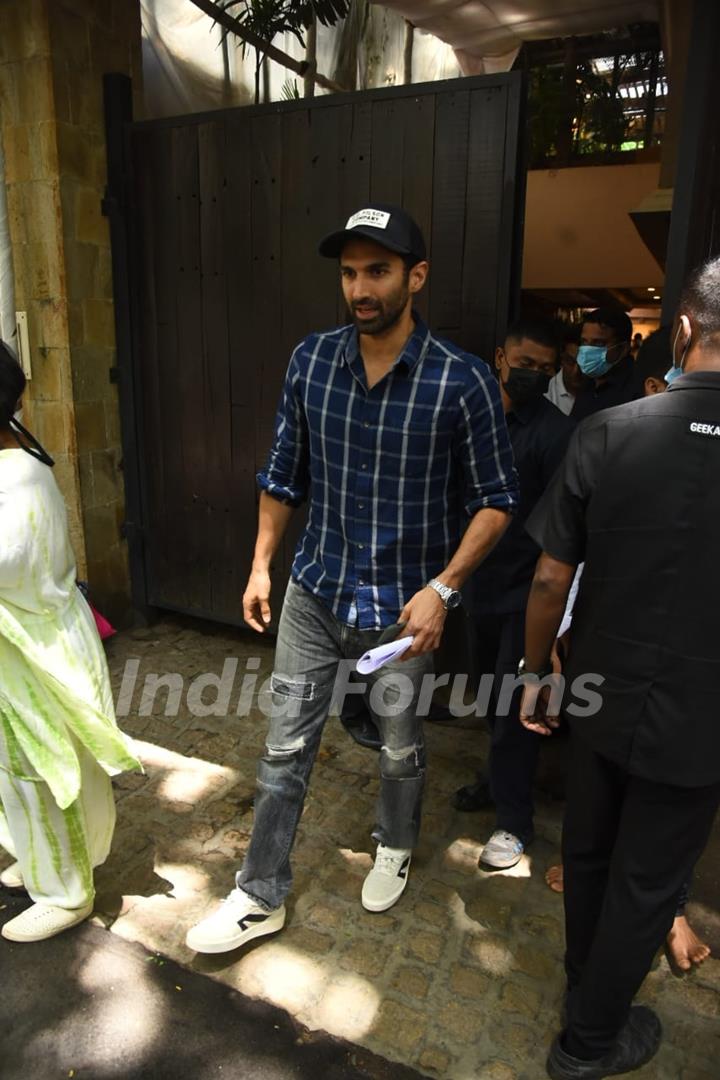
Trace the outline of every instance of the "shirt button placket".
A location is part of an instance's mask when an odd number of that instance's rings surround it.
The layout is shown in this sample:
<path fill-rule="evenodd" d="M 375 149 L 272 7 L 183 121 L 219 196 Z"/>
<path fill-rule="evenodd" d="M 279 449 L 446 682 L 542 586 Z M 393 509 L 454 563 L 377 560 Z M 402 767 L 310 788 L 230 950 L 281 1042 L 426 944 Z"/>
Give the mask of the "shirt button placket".
<path fill-rule="evenodd" d="M 363 514 L 363 521 L 357 521 L 357 542 L 355 546 L 356 581 L 358 589 L 367 588 L 371 555 L 370 547 L 372 524 L 369 508 L 371 499 L 371 467 L 375 441 L 374 428 L 374 406 L 369 406 L 366 398 L 360 422 L 359 438 L 360 454 L 359 471 L 355 479 L 355 510 Z M 358 596 L 358 608 L 360 614 L 365 606 L 362 597 Z"/>

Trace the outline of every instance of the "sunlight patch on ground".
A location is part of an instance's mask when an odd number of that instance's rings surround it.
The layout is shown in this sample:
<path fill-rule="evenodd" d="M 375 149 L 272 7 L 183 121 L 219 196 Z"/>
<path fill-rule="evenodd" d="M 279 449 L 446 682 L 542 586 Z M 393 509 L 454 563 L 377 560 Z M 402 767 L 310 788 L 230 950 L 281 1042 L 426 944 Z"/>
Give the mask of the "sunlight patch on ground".
<path fill-rule="evenodd" d="M 484 879 L 495 877 L 530 878 L 532 862 L 530 856 L 524 854 L 515 866 L 502 870 L 487 871 L 479 866 L 479 871 Z"/>
<path fill-rule="evenodd" d="M 190 758 L 155 744 L 134 739 L 134 747 L 146 770 L 150 773 L 157 769 L 165 774 L 159 784 L 157 790 L 158 796 L 167 800 L 194 803 L 201 801 L 209 792 L 238 782 L 240 775 L 236 769 L 215 764 L 196 757 Z"/>
<path fill-rule="evenodd" d="M 125 956 L 117 950 L 112 960 L 112 971 L 108 972 L 108 958 L 105 951 L 91 954 L 78 970 L 78 983 L 93 999 L 87 1006 L 95 1012 L 94 1022 L 100 1030 L 113 1032 L 122 1044 L 122 1062 L 118 1061 L 117 1047 L 108 1046 L 108 1067 L 114 1063 L 125 1072 L 130 1065 L 145 1059 L 152 1047 L 164 1018 L 164 1008 L 161 995 L 153 992 L 151 981 L 139 966 L 136 959 Z"/>
<path fill-rule="evenodd" d="M 284 946 L 281 942 L 268 942 L 256 948 L 241 959 L 236 967 L 240 978 L 239 987 L 243 992 L 258 996 L 294 1014 L 313 1012 L 325 991 L 328 976 L 322 965 L 293 947 Z"/>
<path fill-rule="evenodd" d="M 339 848 L 338 850 L 343 859 L 349 866 L 358 867 L 364 871 L 369 871 L 373 864 L 373 858 L 368 852 L 357 852 L 349 848 Z"/>

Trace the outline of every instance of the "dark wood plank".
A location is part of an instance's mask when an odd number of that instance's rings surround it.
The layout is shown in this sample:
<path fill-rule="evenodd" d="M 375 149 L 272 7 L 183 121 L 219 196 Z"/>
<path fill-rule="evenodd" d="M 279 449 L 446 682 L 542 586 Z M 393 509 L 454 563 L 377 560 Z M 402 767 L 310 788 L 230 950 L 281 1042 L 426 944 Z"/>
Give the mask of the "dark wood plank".
<path fill-rule="evenodd" d="M 339 176 L 339 218 L 338 225 L 342 225 L 352 214 L 370 202 L 370 182 L 372 155 L 372 104 L 359 98 L 358 103 L 342 107 L 343 122 L 340 127 L 341 149 L 340 158 L 341 168 Z M 335 322 L 339 325 L 347 324 L 349 317 L 339 280 L 336 277 L 335 286 L 336 307 L 335 312 Z"/>
<path fill-rule="evenodd" d="M 158 530 L 157 522 L 164 520 L 166 488 L 165 475 L 165 455 L 161 452 L 162 442 L 163 412 L 160 407 L 158 309 L 154 268 L 155 251 L 161 243 L 159 231 L 160 217 L 156 211 L 159 198 L 157 183 L 160 173 L 161 141 L 154 132 L 137 130 L 131 136 L 134 184 L 131 211 L 135 285 L 136 289 L 135 364 L 137 384 L 136 414 L 138 418 L 140 449 L 140 491 L 143 521 L 146 525 L 144 541 L 145 567 L 149 603 L 155 602 L 152 598 L 158 573 L 162 574 L 157 565 L 160 559 L 156 549 L 161 548 L 162 530 Z"/>
<path fill-rule="evenodd" d="M 176 552 L 177 586 L 184 593 L 186 610 L 210 610 L 209 569 L 206 557 L 206 516 L 207 432 L 202 422 L 207 388 L 203 368 L 203 320 L 202 315 L 198 135 L 198 126 L 180 125 L 172 133 L 173 194 L 176 204 L 177 252 L 176 281 L 177 369 L 173 376 L 179 388 L 174 437 L 180 442 L 182 461 L 180 498 L 173 506 L 169 523 Z"/>
<path fill-rule="evenodd" d="M 452 338 L 453 332 L 462 325 L 462 271 L 465 242 L 465 207 L 467 176 L 467 148 L 469 113 L 469 91 L 438 93 L 436 100 L 435 151 L 433 186 L 433 220 L 431 244 L 433 271 L 430 293 L 430 316 L 432 328 L 438 333 Z"/>
<path fill-rule="evenodd" d="M 496 344 L 496 318 L 501 250 L 504 241 L 502 215 L 504 192 L 504 172 L 507 93 L 501 87 L 475 91 L 470 94 L 470 126 L 468 148 L 468 174 L 466 204 L 465 248 L 462 272 L 462 319 L 459 344 L 491 362 Z"/>
<path fill-rule="evenodd" d="M 402 202 L 403 192 L 403 149 L 404 139 L 403 108 L 405 101 L 390 100 L 374 101 L 372 108 L 372 146 L 370 188 L 371 201 L 388 203 L 397 205 Z"/>
<path fill-rule="evenodd" d="M 402 100 L 400 114 L 403 126 L 402 205 L 420 226 L 429 249 L 432 236 L 435 124 L 435 95 L 424 95 Z M 432 251 L 430 252 L 431 264 L 431 274 L 428 285 L 416 298 L 415 305 L 422 318 L 427 322 L 430 315 L 430 294 L 433 283 Z"/>
<path fill-rule="evenodd" d="M 254 316 L 251 293 L 253 275 L 252 252 L 252 182 L 250 130 L 248 120 L 240 114 L 233 114 L 228 117 L 226 125 L 226 171 L 227 183 L 225 221 L 225 241 L 228 253 L 226 268 L 228 300 L 228 323 L 231 378 L 231 399 L 234 404 L 250 404 L 255 412 L 259 403 L 254 393 L 259 385 L 259 375 L 254 374 L 257 358 L 250 357 L 249 342 L 254 335 Z"/>
<path fill-rule="evenodd" d="M 204 424 L 207 440 L 205 500 L 206 522 L 206 540 L 209 556 L 209 605 L 214 615 L 228 621 L 239 621 L 242 617 L 241 599 L 244 582 L 240 581 L 238 562 L 234 541 L 230 494 L 233 462 L 227 284 L 226 265 L 229 254 L 225 241 L 227 191 L 224 123 L 219 120 L 199 126 L 198 135 L 201 238 L 201 268 L 205 395 Z"/>
<path fill-rule="evenodd" d="M 152 279 L 145 288 L 154 289 L 155 307 L 155 353 L 147 356 L 144 392 L 147 401 L 152 403 L 146 415 L 145 433 L 148 461 L 156 458 L 162 461 L 162 473 L 151 473 L 148 499 L 148 520 L 156 524 L 150 535 L 148 547 L 152 563 L 149 575 L 150 602 L 158 606 L 171 602 L 185 602 L 184 585 L 177 581 L 175 532 L 172 522 L 182 504 L 183 474 L 183 454 L 175 419 L 181 407 L 180 385 L 176 376 L 178 364 L 178 330 L 176 318 L 176 284 L 178 260 L 177 201 L 173 178 L 172 128 L 152 133 L 153 144 L 150 159 L 154 177 L 148 183 L 152 200 L 143 219 L 143 229 L 150 227 L 153 244 L 146 261 L 146 275 Z"/>
<path fill-rule="evenodd" d="M 292 240 L 284 246 L 281 270 L 281 293 L 283 300 L 283 355 L 287 364 L 293 349 L 310 330 L 318 328 L 314 320 L 318 289 L 309 285 L 314 276 L 317 258 L 316 251 L 317 241 L 312 220 L 313 182 L 314 167 L 311 157 L 311 115 L 309 109 L 287 113 L 282 119 L 282 234 Z"/>
<path fill-rule="evenodd" d="M 311 154 L 313 165 L 313 183 L 311 217 L 313 240 L 313 330 L 327 330 L 345 322 L 346 318 L 337 263 L 316 254 L 317 245 L 324 236 L 343 226 L 353 209 L 348 209 L 346 194 L 349 149 L 348 136 L 352 129 L 352 105 L 311 111 Z"/>

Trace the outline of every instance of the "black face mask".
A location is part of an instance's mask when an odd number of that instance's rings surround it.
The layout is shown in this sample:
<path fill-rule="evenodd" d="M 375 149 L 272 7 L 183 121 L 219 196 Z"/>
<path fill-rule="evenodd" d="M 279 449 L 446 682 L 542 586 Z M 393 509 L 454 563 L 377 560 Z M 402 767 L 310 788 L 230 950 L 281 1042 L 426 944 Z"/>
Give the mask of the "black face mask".
<path fill-rule="evenodd" d="M 20 446 L 24 451 L 34 457 L 42 463 L 50 467 L 54 466 L 55 462 L 31 433 L 24 428 L 22 424 L 13 417 L 10 421 L 10 427 L 13 431 L 18 439 Z"/>
<path fill-rule="evenodd" d="M 510 367 L 507 380 L 503 382 L 503 386 L 510 399 L 515 405 L 522 406 L 540 399 L 546 392 L 549 386 L 550 380 L 549 376 L 541 372 L 526 368 Z"/>

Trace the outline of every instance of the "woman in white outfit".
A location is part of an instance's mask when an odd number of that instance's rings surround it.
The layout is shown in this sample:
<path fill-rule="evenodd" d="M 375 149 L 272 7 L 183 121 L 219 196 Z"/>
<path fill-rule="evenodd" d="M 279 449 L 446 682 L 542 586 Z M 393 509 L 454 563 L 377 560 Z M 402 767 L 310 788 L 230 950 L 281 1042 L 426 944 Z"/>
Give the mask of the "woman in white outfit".
<path fill-rule="evenodd" d="M 13 417 L 25 386 L 24 374 L 6 347 L 0 342 L 0 843 L 16 861 L 0 875 L 5 887 L 24 887 L 35 903 L 1 928 L 3 937 L 16 941 L 44 940 L 82 921 L 92 913 L 94 896 L 93 869 L 107 858 L 113 836 L 115 808 L 109 775 L 139 766 L 127 739 L 117 728 L 105 657 L 91 612 L 76 585 L 76 567 L 69 537 L 65 504 L 51 472 L 52 460 Z"/>

